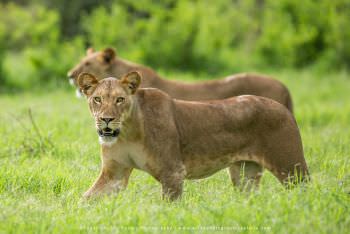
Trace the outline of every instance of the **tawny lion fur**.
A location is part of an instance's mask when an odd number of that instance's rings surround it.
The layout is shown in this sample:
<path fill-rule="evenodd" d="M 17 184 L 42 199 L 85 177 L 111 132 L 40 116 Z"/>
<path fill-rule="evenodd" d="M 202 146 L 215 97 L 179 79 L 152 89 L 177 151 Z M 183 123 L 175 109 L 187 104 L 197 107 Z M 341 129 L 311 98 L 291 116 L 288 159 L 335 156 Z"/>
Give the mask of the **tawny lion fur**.
<path fill-rule="evenodd" d="M 141 81 L 140 74 L 136 72 L 131 72 L 119 79 L 109 78 L 99 80 L 90 74 L 84 73 L 80 75 L 77 83 L 86 96 L 99 133 L 102 150 L 102 167 L 100 176 L 84 196 L 89 197 L 116 192 L 126 187 L 131 171 L 136 168 L 148 173 L 161 183 L 164 197 L 172 200 L 181 196 L 184 179 L 197 179 L 207 177 L 224 168 L 229 168 L 230 175 L 233 183 L 238 186 L 242 182 L 251 182 L 256 186 L 259 182 L 263 168 L 268 169 L 282 183 L 291 182 L 296 183 L 308 178 L 308 169 L 304 158 L 302 143 L 297 124 L 291 112 L 279 103 L 267 98 L 249 95 L 235 97 L 223 100 L 201 102 L 176 100 L 160 90 L 151 88 L 138 88 Z M 240 162 L 245 162 L 243 181 L 240 175 Z"/>

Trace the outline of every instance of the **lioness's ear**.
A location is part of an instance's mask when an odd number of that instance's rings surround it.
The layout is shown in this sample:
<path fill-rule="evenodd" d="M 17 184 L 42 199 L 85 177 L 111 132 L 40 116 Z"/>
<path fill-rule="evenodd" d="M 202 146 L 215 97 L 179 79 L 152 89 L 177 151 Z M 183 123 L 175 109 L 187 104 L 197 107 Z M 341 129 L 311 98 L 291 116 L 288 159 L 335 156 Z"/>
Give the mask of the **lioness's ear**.
<path fill-rule="evenodd" d="M 106 63 L 109 63 L 115 58 L 116 54 L 115 50 L 112 48 L 107 48 L 103 50 L 102 54 L 103 58 Z"/>
<path fill-rule="evenodd" d="M 86 50 L 86 54 L 89 55 L 95 52 L 94 48 L 90 47 Z"/>
<path fill-rule="evenodd" d="M 98 81 L 96 77 L 89 73 L 81 73 L 78 77 L 78 83 L 80 90 L 85 94 L 83 95 L 87 96 L 87 97 L 91 95 L 95 89 L 98 83 Z"/>
<path fill-rule="evenodd" d="M 127 74 L 121 79 L 121 83 L 125 86 L 129 93 L 130 94 L 134 94 L 138 88 L 141 82 L 141 76 L 138 72 L 134 71 Z"/>

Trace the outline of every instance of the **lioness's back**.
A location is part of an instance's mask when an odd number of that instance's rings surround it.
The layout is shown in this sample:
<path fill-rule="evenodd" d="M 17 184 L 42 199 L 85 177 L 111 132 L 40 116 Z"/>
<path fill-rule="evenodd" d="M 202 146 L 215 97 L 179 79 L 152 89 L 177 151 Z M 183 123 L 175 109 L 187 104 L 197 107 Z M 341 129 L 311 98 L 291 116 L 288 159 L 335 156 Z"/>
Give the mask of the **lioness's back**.
<path fill-rule="evenodd" d="M 174 100 L 175 104 L 175 114 L 179 120 L 184 121 L 186 125 L 198 124 L 215 127 L 216 126 L 220 128 L 224 125 L 227 130 L 232 129 L 237 130 L 251 126 L 254 127 L 254 124 L 262 121 L 268 123 L 272 122 L 274 123 L 272 127 L 276 127 L 280 124 L 287 118 L 293 118 L 289 111 L 284 106 L 277 102 L 267 98 L 249 95 L 235 97 L 222 100 L 199 102 L 190 102 L 178 100 Z"/>
<path fill-rule="evenodd" d="M 296 127 L 292 114 L 282 105 L 272 100 L 257 96 L 247 95 L 221 100 L 197 102 L 199 101 L 185 101 L 173 99 L 167 94 L 157 89 L 140 89 L 138 92 L 138 98 L 142 108 L 145 122 L 158 128 L 166 128 L 170 131 L 172 128 L 177 133 L 183 152 L 190 151 L 193 153 L 212 153 L 215 149 L 215 145 L 224 148 L 229 153 L 232 149 L 232 142 L 241 142 L 239 145 L 253 144 L 249 141 L 259 141 L 259 139 L 253 139 L 249 137 L 253 133 L 260 134 L 262 137 L 266 132 L 270 132 L 283 127 L 292 128 Z"/>
<path fill-rule="evenodd" d="M 249 126 L 253 127 L 255 123 L 263 121 L 267 123 L 266 127 L 277 127 L 287 119 L 293 119 L 293 117 L 289 111 L 281 104 L 271 99 L 252 95 L 244 95 L 221 100 L 201 101 L 188 101 L 173 99 L 166 93 L 158 89 L 152 88 L 143 88 L 138 90 L 137 95 L 138 93 L 140 103 L 150 109 L 154 108 L 160 111 L 159 106 L 166 107 L 167 111 L 171 111 L 178 125 L 186 125 L 187 127 L 200 128 L 204 127 L 213 129 L 220 128 L 224 125 L 226 130 L 233 129 L 236 131 L 240 129 Z"/>

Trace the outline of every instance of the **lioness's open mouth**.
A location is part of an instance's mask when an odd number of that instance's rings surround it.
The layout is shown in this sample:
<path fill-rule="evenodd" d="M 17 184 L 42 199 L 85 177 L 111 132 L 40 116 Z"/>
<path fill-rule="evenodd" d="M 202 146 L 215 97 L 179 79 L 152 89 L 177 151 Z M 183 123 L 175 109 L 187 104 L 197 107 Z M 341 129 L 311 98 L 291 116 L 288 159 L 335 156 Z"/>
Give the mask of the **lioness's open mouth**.
<path fill-rule="evenodd" d="M 99 136 L 102 137 L 117 137 L 119 135 L 120 131 L 121 130 L 117 129 L 113 130 L 109 128 L 104 128 L 106 129 L 98 129 L 98 131 L 97 131 Z"/>

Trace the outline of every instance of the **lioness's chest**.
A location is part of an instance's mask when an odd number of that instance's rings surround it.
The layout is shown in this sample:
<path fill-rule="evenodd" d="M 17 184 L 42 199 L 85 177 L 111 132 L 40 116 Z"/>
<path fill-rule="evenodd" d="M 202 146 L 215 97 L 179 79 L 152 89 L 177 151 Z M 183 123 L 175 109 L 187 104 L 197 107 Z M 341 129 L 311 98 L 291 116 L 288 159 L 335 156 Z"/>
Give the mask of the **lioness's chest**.
<path fill-rule="evenodd" d="M 136 168 L 141 170 L 148 171 L 147 163 L 148 159 L 149 159 L 148 154 L 145 150 L 143 145 L 139 143 L 135 143 L 129 142 L 128 143 L 124 143 L 116 144 L 115 145 L 111 151 L 110 156 L 113 160 L 117 162 L 123 166 L 132 168 Z"/>

